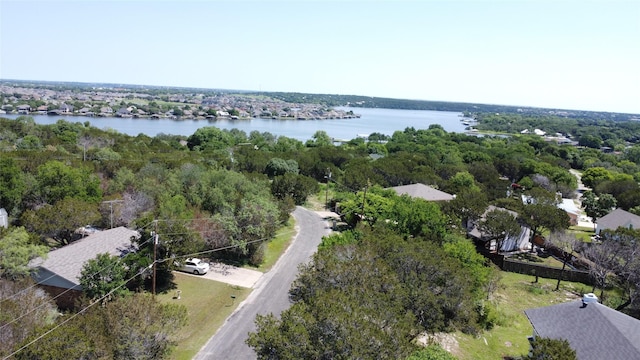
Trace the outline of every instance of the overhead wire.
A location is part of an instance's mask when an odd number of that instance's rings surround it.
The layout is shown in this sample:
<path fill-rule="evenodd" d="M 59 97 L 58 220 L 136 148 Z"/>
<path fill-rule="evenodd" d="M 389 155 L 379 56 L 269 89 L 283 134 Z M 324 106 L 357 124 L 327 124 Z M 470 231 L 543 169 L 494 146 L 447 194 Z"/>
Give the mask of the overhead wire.
<path fill-rule="evenodd" d="M 27 291 L 59 275 L 55 274 L 54 274 L 33 284 L 19 291 L 18 292 L 8 296 L 9 297 L 0 298 L 0 303 L 4 301 L 9 300 L 21 294 L 22 293 Z M 152 224 L 152 222 L 140 228 L 139 229 L 139 230 L 143 229 Z M 138 246 L 142 246 L 142 245 L 151 240 L 148 240 L 143 243 L 138 245 Z M 73 264 L 75 263 L 69 263 L 71 264 L 69 265 Z M 0 328 L 2 328 L 1 325 Z"/>
<path fill-rule="evenodd" d="M 136 277 L 144 273 L 144 271 L 151 268 L 155 264 L 182 258 L 190 258 L 196 256 L 230 249 L 238 247 L 268 240 L 272 238 L 261 238 L 246 242 L 245 244 L 236 244 L 214 249 L 182 255 L 161 259 L 157 259 L 148 266 L 142 269 L 132 277 L 126 280 L 123 284 L 119 285 L 97 300 L 79 311 L 78 312 L 30 342 L 2 359 L 5 360 L 23 350 L 55 330 L 81 314 L 92 306 L 101 301 L 121 287 L 125 285 Z M 33 310 L 10 322 L 1 326 L 0 329 L 16 321 L 30 313 L 38 309 L 39 308 L 34 308 Z M 296 231 L 289 231 L 282 234 L 294 233 Z M 150 241 L 150 239 L 139 245 L 142 245 Z M 115 266 L 116 262 L 110 266 Z M 99 271 L 94 274 L 96 275 L 101 271 Z M 70 288 L 64 292 L 71 290 Z"/>
<path fill-rule="evenodd" d="M 121 287 L 125 285 L 136 277 L 142 274 L 146 270 L 150 268 L 150 266 L 142 269 L 137 273 L 133 276 L 126 280 L 123 284 L 119 285 L 100 298 L 85 307 L 60 323 L 21 347 L 2 359 L 4 360 L 8 359 L 18 353 L 25 349 L 46 336 L 83 313 L 91 307 L 100 302 L 109 296 L 114 292 Z"/>
<path fill-rule="evenodd" d="M 47 302 L 33 308 L 14 319 L 4 324 L 0 325 L 0 330 L 10 325 L 32 313 L 47 305 Z M 118 261 L 108 265 L 104 267 L 89 275 L 89 277 L 93 277 L 108 269 L 113 268 L 121 262 L 123 258 L 119 258 Z M 16 296 L 21 293 L 27 291 L 27 290 L 45 282 L 47 280 L 53 277 L 58 276 L 54 274 L 46 279 L 42 280 L 37 283 L 32 285 L 26 289 L 24 289 L 15 294 L 1 300 L 4 301 Z M 51 300 L 55 300 L 73 290 L 76 290 L 74 285 L 74 287 L 65 290 L 59 294 L 51 298 Z M 142 243 L 137 246 L 142 246 L 152 240 L 150 238 Z"/>

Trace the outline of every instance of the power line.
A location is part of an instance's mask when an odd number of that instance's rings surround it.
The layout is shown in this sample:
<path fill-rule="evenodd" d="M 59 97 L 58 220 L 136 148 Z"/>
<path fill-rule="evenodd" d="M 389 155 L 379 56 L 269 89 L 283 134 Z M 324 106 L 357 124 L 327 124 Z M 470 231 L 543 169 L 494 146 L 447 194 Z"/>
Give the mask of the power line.
<path fill-rule="evenodd" d="M 136 277 L 143 274 L 145 270 L 150 269 L 158 263 L 161 263 L 178 258 L 187 258 L 199 255 L 221 251 L 241 246 L 243 244 L 236 244 L 210 250 L 183 255 L 167 258 L 159 260 L 155 260 L 152 264 L 142 269 L 137 273 L 110 291 L 108 293 L 82 309 L 62 322 L 23 346 L 2 359 L 6 360 L 38 341 L 76 317 L 83 313 L 91 307 L 105 299 L 118 289 L 125 285 Z M 265 241 L 271 238 L 262 238 L 246 242 L 244 245 Z M 285 233 L 293 233 L 293 230 Z"/>
<path fill-rule="evenodd" d="M 133 276 L 125 281 L 124 283 L 116 287 L 103 296 L 84 308 L 79 311 L 75 314 L 66 319 L 62 322 L 44 333 L 7 356 L 2 359 L 5 360 L 9 358 L 23 350 L 46 336 L 73 319 L 83 313 L 91 307 L 100 302 L 109 296 L 114 292 L 121 287 L 125 285 L 136 277 L 142 274 L 147 268 L 145 267 Z"/>
<path fill-rule="evenodd" d="M 0 326 L 0 329 L 2 329 L 9 325 L 10 325 L 30 314 L 43 307 L 47 305 L 46 303 L 38 306 L 32 309 L 12 320 Z M 110 268 L 113 268 L 121 262 L 122 258 L 117 261 L 100 269 L 94 273 L 89 276 L 93 277 Z M 24 289 L 8 298 L 2 299 L 3 301 L 15 296 L 27 290 L 36 286 L 53 277 L 54 277 L 59 275 L 55 274 L 48 278 L 40 281 L 26 289 Z M 56 296 L 51 298 L 51 300 L 55 300 L 69 292 L 75 288 L 75 286 L 65 290 Z M 137 246 L 142 246 L 151 240 L 147 240 Z"/>

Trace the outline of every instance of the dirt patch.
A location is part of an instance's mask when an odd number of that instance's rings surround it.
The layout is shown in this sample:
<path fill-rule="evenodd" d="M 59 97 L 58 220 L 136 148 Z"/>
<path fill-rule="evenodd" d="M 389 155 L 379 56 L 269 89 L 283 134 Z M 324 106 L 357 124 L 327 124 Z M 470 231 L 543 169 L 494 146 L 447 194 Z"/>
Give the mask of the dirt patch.
<path fill-rule="evenodd" d="M 459 343 L 457 339 L 454 334 L 450 333 L 437 333 L 435 334 L 422 334 L 418 336 L 416 340 L 417 344 L 425 347 L 432 344 L 437 344 L 447 351 L 455 356 L 460 356 Z"/>

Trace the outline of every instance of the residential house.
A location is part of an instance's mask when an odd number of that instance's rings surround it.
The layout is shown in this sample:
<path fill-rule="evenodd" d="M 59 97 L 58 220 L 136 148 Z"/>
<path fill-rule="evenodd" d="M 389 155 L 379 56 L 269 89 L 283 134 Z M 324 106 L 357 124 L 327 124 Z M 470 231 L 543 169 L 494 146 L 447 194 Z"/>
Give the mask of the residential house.
<path fill-rule="evenodd" d="M 449 201 L 454 200 L 455 196 L 426 185 L 419 183 L 415 184 L 392 187 L 392 189 L 399 195 L 407 194 L 408 195 L 415 198 L 421 198 L 428 201 L 432 201 L 436 202 L 443 201 Z"/>
<path fill-rule="evenodd" d="M 615 230 L 620 227 L 632 229 L 640 229 L 640 216 L 631 213 L 619 208 L 618 208 L 610 213 L 596 220 L 596 234 L 599 235 L 601 230 Z"/>
<path fill-rule="evenodd" d="M 526 224 L 521 224 L 521 231 L 517 234 L 506 234 L 502 242 L 500 249 L 497 249 L 498 243 L 495 239 L 488 238 L 478 227 L 479 222 L 485 220 L 488 213 L 494 210 L 506 211 L 512 215 L 517 217 L 518 213 L 502 208 L 500 208 L 490 205 L 483 214 L 478 222 L 473 224 L 467 224 L 467 235 L 476 241 L 484 245 L 484 247 L 491 251 L 504 252 L 522 251 L 531 249 L 531 244 L 530 240 L 531 234 L 531 230 Z"/>
<path fill-rule="evenodd" d="M 31 261 L 29 265 L 37 269 L 34 278 L 37 283 L 53 296 L 63 295 L 56 299 L 59 306 L 65 308 L 72 306 L 74 301 L 79 297 L 82 291 L 80 280 L 82 268 L 87 261 L 95 258 L 98 254 L 107 253 L 114 256 L 123 256 L 135 250 L 130 239 L 140 237 L 139 232 L 123 227 L 113 228 L 113 229 L 96 232 L 82 239 L 65 246 L 49 252 L 46 259 L 38 258 Z"/>
<path fill-rule="evenodd" d="M 634 318 L 610 308 L 597 302 L 597 298 L 592 294 L 585 294 L 584 299 L 539 308 L 529 309 L 524 311 L 532 326 L 534 337 L 540 337 L 567 340 L 576 353 L 578 360 L 615 360 L 640 359 L 640 320 Z"/>
<path fill-rule="evenodd" d="M 62 113 L 64 114 L 68 114 L 73 112 L 74 108 L 72 105 L 69 105 L 64 103 L 60 105 L 58 110 Z"/>
<path fill-rule="evenodd" d="M 124 117 L 122 118 L 132 117 L 131 113 L 131 109 L 130 111 L 129 108 L 122 107 L 118 109 L 115 115 L 118 117 Z"/>
<path fill-rule="evenodd" d="M 27 104 L 25 104 L 17 106 L 17 110 L 19 114 L 29 114 L 31 111 L 31 106 Z"/>
<path fill-rule="evenodd" d="M 91 112 L 91 109 L 87 107 L 84 107 L 80 109 L 79 108 L 78 113 L 85 116 L 93 116 L 94 114 L 95 113 Z"/>
<path fill-rule="evenodd" d="M 561 203 L 558 204 L 558 208 L 559 208 L 565 211 L 568 215 L 570 220 L 570 225 L 574 226 L 578 225 L 578 220 L 580 215 L 580 211 L 575 203 L 573 199 L 569 199 L 563 198 Z"/>
<path fill-rule="evenodd" d="M 101 107 L 100 110 L 100 114 L 104 116 L 111 116 L 109 115 L 113 114 L 113 109 L 111 107 L 107 106 L 105 107 Z"/>

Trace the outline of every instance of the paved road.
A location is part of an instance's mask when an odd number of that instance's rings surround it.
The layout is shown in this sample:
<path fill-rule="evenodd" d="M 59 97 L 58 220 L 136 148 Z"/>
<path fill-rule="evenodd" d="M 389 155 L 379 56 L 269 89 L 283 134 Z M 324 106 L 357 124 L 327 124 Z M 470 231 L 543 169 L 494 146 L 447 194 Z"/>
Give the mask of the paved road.
<path fill-rule="evenodd" d="M 324 219 L 314 212 L 298 207 L 293 213 L 297 223 L 298 232 L 293 242 L 271 270 L 260 278 L 256 284 L 252 293 L 226 321 L 222 327 L 197 354 L 193 359 L 228 359 L 241 360 L 257 359 L 254 351 L 244 343 L 249 333 L 255 330 L 254 320 L 257 314 L 266 314 L 270 313 L 279 314 L 290 306 L 288 291 L 297 274 L 297 268 L 300 263 L 307 262 L 316 250 L 322 236 L 329 232 L 329 225 Z"/>

